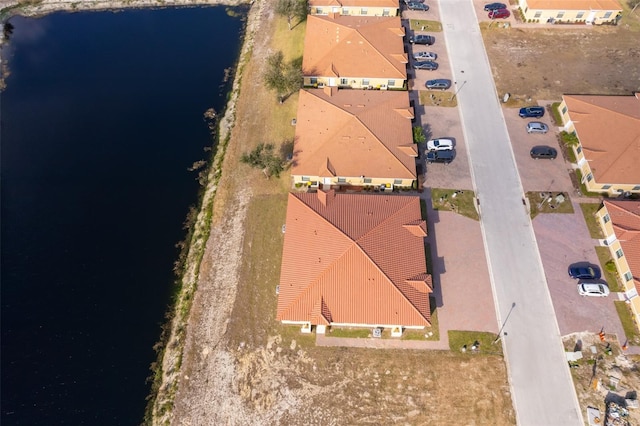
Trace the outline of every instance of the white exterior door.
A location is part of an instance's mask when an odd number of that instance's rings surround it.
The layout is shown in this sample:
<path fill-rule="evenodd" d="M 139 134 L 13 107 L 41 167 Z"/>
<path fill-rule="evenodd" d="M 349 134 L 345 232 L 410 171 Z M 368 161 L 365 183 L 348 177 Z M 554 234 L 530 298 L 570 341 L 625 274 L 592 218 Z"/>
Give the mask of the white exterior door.
<path fill-rule="evenodd" d="M 334 78 L 330 78 L 329 81 L 329 86 L 331 87 L 335 87 L 336 85 L 336 79 Z"/>
<path fill-rule="evenodd" d="M 592 24 L 594 20 L 596 13 L 596 11 L 591 11 L 588 16 L 586 20 L 586 24 Z"/>
<path fill-rule="evenodd" d="M 323 184 L 327 185 L 331 185 L 331 178 L 329 177 L 327 177 L 323 179 Z"/>

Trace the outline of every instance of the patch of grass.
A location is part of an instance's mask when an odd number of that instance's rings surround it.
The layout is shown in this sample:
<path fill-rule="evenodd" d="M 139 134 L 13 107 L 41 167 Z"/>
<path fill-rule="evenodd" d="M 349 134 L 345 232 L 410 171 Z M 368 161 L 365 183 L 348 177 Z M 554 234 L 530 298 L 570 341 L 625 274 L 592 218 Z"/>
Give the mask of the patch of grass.
<path fill-rule="evenodd" d="M 441 189 L 433 188 L 431 192 L 432 198 L 432 203 L 434 210 L 452 211 L 475 220 L 479 220 L 479 216 L 474 204 L 475 195 L 473 191 L 469 190 Z"/>
<path fill-rule="evenodd" d="M 370 338 L 372 334 L 372 329 L 352 328 L 332 328 L 327 331 L 326 336 L 331 337 L 356 338 Z"/>
<path fill-rule="evenodd" d="M 463 331 L 449 330 L 448 334 L 450 350 L 455 352 L 460 353 L 462 347 L 466 345 L 466 353 L 473 354 L 471 353 L 497 355 L 502 355 L 502 345 L 498 343 L 493 343 L 496 339 L 497 335 L 492 333 L 484 332 Z M 479 342 L 478 350 L 474 352 L 470 349 L 475 342 Z"/>
<path fill-rule="evenodd" d="M 425 106 L 455 107 L 457 107 L 457 99 L 452 91 L 444 91 L 420 90 L 419 93 L 420 99 L 420 103 Z"/>
<path fill-rule="evenodd" d="M 640 332 L 636 323 L 634 322 L 632 313 L 630 308 L 625 301 L 614 301 L 615 306 L 626 336 L 630 343 L 634 345 L 640 345 Z"/>
<path fill-rule="evenodd" d="M 401 338 L 403 340 L 415 340 L 436 341 L 440 340 L 439 325 L 435 298 L 431 297 L 430 296 L 431 319 L 431 327 L 428 327 L 423 330 L 405 330 Z M 429 332 L 431 334 L 429 337 Z"/>
<path fill-rule="evenodd" d="M 425 20 L 419 20 L 411 19 L 410 22 L 410 29 L 414 31 L 437 32 L 442 32 L 442 26 L 441 22 L 437 21 Z"/>
<path fill-rule="evenodd" d="M 538 192 L 527 192 L 526 196 L 529 200 L 530 208 L 530 215 L 532 219 L 540 213 L 567 213 L 571 214 L 574 213 L 573 206 L 567 193 L 562 193 L 566 199 L 562 203 L 558 203 L 554 200 L 559 193 L 553 193 L 552 198 L 547 195 L 543 198 L 541 197 L 542 193 Z"/>
<path fill-rule="evenodd" d="M 556 126 L 560 126 L 563 125 L 563 122 L 561 114 L 559 108 L 561 102 L 553 102 L 550 108 L 551 112 L 551 115 Z"/>
<path fill-rule="evenodd" d="M 588 228 L 590 233 L 591 238 L 596 239 L 600 239 L 604 237 L 601 229 L 595 216 L 595 214 L 601 207 L 601 203 L 580 203 L 580 207 L 582 211 Z"/>
<path fill-rule="evenodd" d="M 305 334 L 300 331 L 300 326 L 296 325 L 287 325 L 279 323 L 276 323 L 275 331 L 282 339 L 282 345 L 285 347 L 290 345 L 291 341 L 295 340 L 298 346 L 304 348 L 308 348 L 315 347 L 316 334 L 314 333 Z"/>
<path fill-rule="evenodd" d="M 620 283 L 617 277 L 617 272 L 614 264 L 608 247 L 596 246 L 595 250 L 598 257 L 602 272 L 603 276 L 612 292 L 619 292 L 624 290 Z"/>
<path fill-rule="evenodd" d="M 281 326 L 275 319 L 277 303 L 276 287 L 279 283 L 280 267 L 284 237 L 280 228 L 285 221 L 287 196 L 283 194 L 254 196 L 249 203 L 245 225 L 246 232 L 243 247 L 243 258 L 238 281 L 238 293 L 233 310 L 233 321 L 229 323 L 226 334 L 234 347 L 243 342 L 252 346 L 264 345 L 268 335 L 276 333 L 299 333 L 300 326 Z M 247 328 L 258 331 L 250 334 L 246 333 Z"/>

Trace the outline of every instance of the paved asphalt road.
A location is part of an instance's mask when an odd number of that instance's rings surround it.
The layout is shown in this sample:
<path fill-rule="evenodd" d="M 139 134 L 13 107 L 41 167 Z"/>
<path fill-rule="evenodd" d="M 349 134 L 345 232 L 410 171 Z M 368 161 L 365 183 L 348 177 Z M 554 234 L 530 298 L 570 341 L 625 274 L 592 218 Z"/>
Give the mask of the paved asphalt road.
<path fill-rule="evenodd" d="M 471 0 L 447 0 L 440 3 L 440 10 L 453 73 L 460 111 L 475 187 L 480 204 L 481 222 L 499 320 L 504 332 L 503 340 L 518 425 L 582 425 L 583 421 L 567 364 L 531 221 L 523 204 L 523 192 L 499 100 L 495 87 Z"/>

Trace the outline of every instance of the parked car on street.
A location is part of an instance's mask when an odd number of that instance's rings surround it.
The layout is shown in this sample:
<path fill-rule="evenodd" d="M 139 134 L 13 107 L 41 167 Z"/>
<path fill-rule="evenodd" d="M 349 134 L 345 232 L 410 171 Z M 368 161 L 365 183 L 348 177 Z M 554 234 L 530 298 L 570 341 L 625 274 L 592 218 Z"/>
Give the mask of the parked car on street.
<path fill-rule="evenodd" d="M 429 10 L 429 6 L 423 3 L 412 1 L 407 4 L 408 9 L 411 10 L 423 11 L 427 11 Z"/>
<path fill-rule="evenodd" d="M 545 123 L 539 122 L 531 122 L 527 124 L 527 132 L 530 133 L 537 133 L 546 134 L 548 131 L 548 127 Z"/>
<path fill-rule="evenodd" d="M 432 61 L 418 61 L 414 62 L 413 67 L 414 69 L 423 70 L 428 70 L 432 71 L 438 69 L 438 65 L 436 62 Z"/>
<path fill-rule="evenodd" d="M 538 118 L 544 116 L 544 107 L 535 106 L 533 107 L 525 107 L 520 109 L 519 112 L 519 116 L 522 118 Z"/>
<path fill-rule="evenodd" d="M 607 297 L 610 293 L 608 286 L 602 283 L 588 283 L 584 282 L 577 285 L 578 293 L 582 296 L 603 297 Z"/>
<path fill-rule="evenodd" d="M 530 154 L 531 158 L 536 159 L 555 159 L 557 156 L 557 150 L 551 147 L 547 146 L 535 146 L 531 149 Z"/>
<path fill-rule="evenodd" d="M 453 141 L 448 138 L 442 138 L 440 139 L 434 139 L 427 141 L 427 151 L 436 151 L 453 150 Z"/>
<path fill-rule="evenodd" d="M 427 89 L 434 90 L 438 89 L 441 90 L 446 90 L 450 88 L 451 86 L 451 80 L 445 79 L 433 79 L 435 80 L 430 80 L 426 81 L 425 85 Z"/>
<path fill-rule="evenodd" d="M 409 40 L 410 43 L 415 44 L 428 45 L 432 45 L 435 43 L 435 39 L 433 36 L 429 35 L 422 34 L 418 34 L 410 37 Z"/>
<path fill-rule="evenodd" d="M 484 9 L 487 12 L 492 10 L 507 9 L 507 5 L 502 3 L 488 3 L 490 4 L 485 4 Z"/>
<path fill-rule="evenodd" d="M 505 19 L 509 17 L 511 12 L 507 9 L 496 9 L 498 10 L 493 10 L 489 11 L 488 16 L 491 19 L 501 19 L 499 18 Z"/>
<path fill-rule="evenodd" d="M 578 279 L 587 280 L 600 279 L 601 275 L 601 272 L 599 268 L 590 266 L 588 265 L 584 266 L 578 264 L 572 265 L 568 268 L 568 273 L 571 278 Z"/>
<path fill-rule="evenodd" d="M 429 163 L 450 163 L 455 157 L 455 150 L 445 150 L 441 151 L 429 151 L 426 156 L 426 161 Z"/>
<path fill-rule="evenodd" d="M 437 54 L 433 52 L 428 52 L 425 51 L 421 52 L 414 52 L 413 54 L 413 58 L 417 60 L 436 60 L 437 58 Z"/>

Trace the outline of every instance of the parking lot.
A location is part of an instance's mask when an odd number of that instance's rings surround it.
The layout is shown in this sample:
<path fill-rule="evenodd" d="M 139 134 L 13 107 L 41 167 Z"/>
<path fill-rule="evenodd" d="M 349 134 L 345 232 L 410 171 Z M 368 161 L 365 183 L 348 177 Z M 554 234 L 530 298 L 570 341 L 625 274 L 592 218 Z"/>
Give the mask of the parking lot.
<path fill-rule="evenodd" d="M 612 293 L 607 297 L 587 297 L 578 295 L 577 281 L 569 277 L 567 272 L 569 265 L 579 262 L 587 262 L 591 264 L 600 265 L 594 248 L 599 241 L 591 239 L 579 203 L 574 203 L 575 214 L 540 214 L 533 219 L 534 229 L 548 285 L 561 335 L 585 331 L 598 333 L 603 327 L 606 333 L 616 333 L 620 340 L 620 344 L 624 343 L 625 336 L 613 302 L 618 299 L 617 293 Z"/>
<path fill-rule="evenodd" d="M 573 193 L 573 187 L 570 177 L 571 165 L 564 161 L 558 140 L 559 131 L 553 124 L 549 112 L 540 118 L 533 118 L 523 119 L 518 116 L 518 108 L 502 108 L 503 114 L 512 144 L 513 152 L 524 191 L 548 191 Z M 535 160 L 530 157 L 531 148 L 537 145 L 545 145 L 550 146 L 558 150 L 558 156 L 555 160 L 543 159 Z M 545 134 L 528 134 L 526 130 L 526 124 L 532 121 L 539 121 L 548 125 L 549 131 Z"/>

